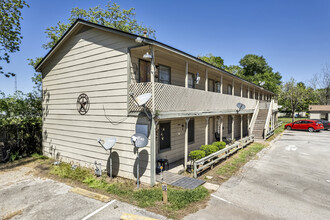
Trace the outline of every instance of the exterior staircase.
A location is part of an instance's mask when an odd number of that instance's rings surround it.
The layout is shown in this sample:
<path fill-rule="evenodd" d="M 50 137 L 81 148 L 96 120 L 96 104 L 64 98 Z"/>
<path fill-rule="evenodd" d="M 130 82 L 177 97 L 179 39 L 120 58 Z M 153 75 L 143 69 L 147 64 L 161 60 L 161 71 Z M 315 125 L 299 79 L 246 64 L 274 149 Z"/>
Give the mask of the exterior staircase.
<path fill-rule="evenodd" d="M 263 140 L 264 139 L 263 135 L 264 127 L 266 122 L 268 111 L 268 109 L 259 109 L 259 110 L 255 123 L 253 130 L 253 134 L 255 138 L 255 139 L 259 140 Z"/>

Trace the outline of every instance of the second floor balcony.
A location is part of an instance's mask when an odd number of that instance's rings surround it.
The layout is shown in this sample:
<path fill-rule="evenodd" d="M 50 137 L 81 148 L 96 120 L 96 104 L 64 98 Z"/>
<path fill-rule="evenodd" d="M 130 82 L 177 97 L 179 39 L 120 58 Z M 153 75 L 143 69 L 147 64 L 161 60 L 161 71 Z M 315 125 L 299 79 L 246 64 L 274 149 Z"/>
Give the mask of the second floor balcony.
<path fill-rule="evenodd" d="M 171 85 L 160 83 L 154 83 L 154 97 L 149 100 L 146 104 L 146 107 L 152 112 L 156 112 L 156 114 L 163 114 L 175 113 L 189 115 L 208 114 L 217 114 L 226 113 L 230 114 L 235 113 L 237 107 L 237 103 L 242 103 L 247 107 L 243 111 L 247 113 L 253 113 L 253 111 L 256 106 L 258 100 L 254 99 L 219 93 L 210 92 L 194 89 Z M 151 81 L 146 83 L 139 83 L 131 84 L 128 91 L 135 97 L 145 93 L 152 93 L 152 85 Z M 142 107 L 137 106 L 132 97 L 130 97 L 129 106 L 129 111 L 130 113 L 142 111 Z M 153 102 L 154 99 L 154 106 Z"/>

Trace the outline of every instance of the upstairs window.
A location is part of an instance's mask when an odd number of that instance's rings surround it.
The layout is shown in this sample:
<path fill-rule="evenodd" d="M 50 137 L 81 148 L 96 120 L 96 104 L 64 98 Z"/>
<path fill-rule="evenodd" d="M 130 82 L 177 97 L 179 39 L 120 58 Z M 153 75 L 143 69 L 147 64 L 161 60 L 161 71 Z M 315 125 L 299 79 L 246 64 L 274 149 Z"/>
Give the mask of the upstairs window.
<path fill-rule="evenodd" d="M 190 73 L 188 73 L 188 88 L 195 88 L 194 79 L 194 74 Z"/>
<path fill-rule="evenodd" d="M 162 83 L 167 84 L 171 84 L 171 71 L 170 67 L 165 66 L 161 65 L 159 65 L 159 70 L 158 68 L 159 74 L 158 73 L 159 77 L 159 82 Z"/>
<path fill-rule="evenodd" d="M 221 88 L 221 83 L 220 82 L 216 82 L 215 85 L 215 92 L 220 93 L 221 91 L 220 92 Z"/>
<path fill-rule="evenodd" d="M 229 84 L 227 87 L 227 94 L 232 95 L 232 85 Z"/>
<path fill-rule="evenodd" d="M 208 81 L 208 91 L 213 92 L 214 92 L 214 81 L 210 79 Z"/>

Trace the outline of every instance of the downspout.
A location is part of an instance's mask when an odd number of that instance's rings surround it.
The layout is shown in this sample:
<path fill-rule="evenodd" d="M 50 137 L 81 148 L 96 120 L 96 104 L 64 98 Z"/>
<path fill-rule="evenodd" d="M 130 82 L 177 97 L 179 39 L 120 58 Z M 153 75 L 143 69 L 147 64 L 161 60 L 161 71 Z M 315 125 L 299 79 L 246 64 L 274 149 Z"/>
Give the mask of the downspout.
<path fill-rule="evenodd" d="M 157 125 L 154 116 L 155 118 L 155 58 L 154 47 L 150 45 L 152 59 L 151 62 L 151 74 L 152 94 L 152 110 L 151 129 L 151 144 L 150 153 L 151 157 L 150 162 L 151 162 L 150 167 L 150 182 L 151 186 L 154 186 L 156 182 L 156 129 Z"/>

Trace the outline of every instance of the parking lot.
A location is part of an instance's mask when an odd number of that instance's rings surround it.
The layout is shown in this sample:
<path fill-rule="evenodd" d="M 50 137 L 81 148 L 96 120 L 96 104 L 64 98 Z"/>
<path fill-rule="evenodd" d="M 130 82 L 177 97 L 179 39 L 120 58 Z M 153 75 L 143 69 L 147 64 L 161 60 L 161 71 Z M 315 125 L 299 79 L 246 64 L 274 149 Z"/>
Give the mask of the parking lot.
<path fill-rule="evenodd" d="M 0 219 L 48 219 L 119 219 L 124 213 L 160 219 L 166 219 L 163 217 L 126 203 L 110 199 L 111 201 L 103 202 L 72 192 L 72 187 L 65 184 L 48 179 L 32 176 L 33 168 L 27 166 L 9 170 L 0 170 Z"/>
<path fill-rule="evenodd" d="M 271 146 L 260 152 L 258 160 L 253 160 L 246 164 L 240 173 L 221 185 L 217 192 L 213 193 L 206 209 L 197 212 L 186 217 L 185 219 L 285 219 L 329 219 L 330 211 L 330 131 L 313 132 L 297 131 L 285 131 Z"/>

